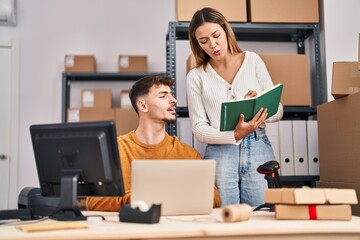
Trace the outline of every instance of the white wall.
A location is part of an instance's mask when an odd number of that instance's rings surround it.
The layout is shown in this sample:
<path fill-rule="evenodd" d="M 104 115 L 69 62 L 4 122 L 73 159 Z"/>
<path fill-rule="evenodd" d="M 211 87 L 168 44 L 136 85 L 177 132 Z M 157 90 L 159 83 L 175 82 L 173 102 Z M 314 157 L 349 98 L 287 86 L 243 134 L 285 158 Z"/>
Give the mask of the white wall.
<path fill-rule="evenodd" d="M 92 54 L 96 56 L 98 71 L 116 72 L 117 66 L 117 55 L 122 54 L 143 54 L 148 55 L 149 71 L 166 72 L 166 55 L 165 42 L 168 29 L 168 22 L 175 20 L 175 12 L 174 1 L 164 0 L 57 0 L 50 1 L 43 0 L 17 0 L 18 22 L 17 27 L 0 27 L 0 38 L 20 40 L 20 113 L 19 158 L 18 193 L 24 186 L 38 186 L 38 181 L 29 132 L 29 125 L 40 123 L 61 122 L 61 84 L 64 58 L 64 54 Z M 17 203 L 13 203 L 11 207 L 15 207 Z"/>
<path fill-rule="evenodd" d="M 324 45 L 326 60 L 326 72 L 324 73 L 327 77 L 328 99 L 329 101 L 334 99 L 331 94 L 332 72 L 333 62 L 340 61 L 358 61 L 358 45 L 360 29 L 360 0 L 322 0 L 323 10 L 323 37 L 325 41 Z"/>
<path fill-rule="evenodd" d="M 18 25 L 14 27 L 0 27 L 0 38 L 18 39 L 20 43 L 20 102 L 19 181 L 18 191 L 27 186 L 37 186 L 38 182 L 29 132 L 29 126 L 36 123 L 61 122 L 61 75 L 63 71 L 64 54 L 95 54 L 97 61 L 98 71 L 116 72 L 117 56 L 121 54 L 148 54 L 149 71 L 158 72 L 166 72 L 166 59 L 165 38 L 168 28 L 168 22 L 175 20 L 175 9 L 174 0 L 52 0 L 17 0 L 18 12 Z M 343 60 L 353 61 L 357 60 L 357 41 L 360 30 L 360 0 L 323 0 L 324 10 L 324 27 L 321 34 L 325 40 L 326 60 L 326 74 L 330 80 L 328 86 L 330 97 L 332 62 Z M 180 106 L 186 105 L 186 100 L 183 92 L 184 86 L 180 84 L 184 77 L 185 62 L 178 69 L 178 100 Z M 179 58 L 186 59 L 190 49 L 186 42 L 180 42 L 178 47 L 186 51 L 178 50 Z M 257 46 L 252 43 L 242 43 L 241 48 L 245 50 L 259 51 Z M 273 52 L 274 46 L 263 43 L 259 52 Z M 296 52 L 296 47 L 285 44 L 286 52 Z M 275 52 L 284 52 L 283 45 L 278 49 L 276 44 Z"/>

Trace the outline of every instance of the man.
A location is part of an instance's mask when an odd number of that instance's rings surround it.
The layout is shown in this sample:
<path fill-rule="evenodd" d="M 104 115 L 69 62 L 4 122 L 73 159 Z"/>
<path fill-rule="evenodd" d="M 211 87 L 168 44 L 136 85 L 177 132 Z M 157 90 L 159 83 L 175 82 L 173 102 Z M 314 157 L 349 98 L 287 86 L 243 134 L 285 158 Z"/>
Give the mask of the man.
<path fill-rule="evenodd" d="M 131 188 L 131 162 L 135 159 L 201 159 L 201 155 L 193 148 L 186 144 L 181 142 L 176 136 L 171 136 L 166 133 L 166 123 L 173 123 L 176 119 L 176 100 L 172 95 L 171 89 L 174 81 L 170 78 L 157 75 L 155 76 L 147 76 L 137 81 L 133 86 L 129 94 L 132 105 L 139 116 L 139 123 L 137 129 L 127 134 L 118 137 L 118 144 L 124 184 L 126 194 L 122 197 L 87 197 L 86 202 L 87 210 L 110 211 L 119 211 L 122 205 L 130 204 Z M 221 203 L 220 197 L 215 187 L 214 198 L 214 207 L 220 207 Z M 187 198 L 192 196 L 183 196 Z"/>

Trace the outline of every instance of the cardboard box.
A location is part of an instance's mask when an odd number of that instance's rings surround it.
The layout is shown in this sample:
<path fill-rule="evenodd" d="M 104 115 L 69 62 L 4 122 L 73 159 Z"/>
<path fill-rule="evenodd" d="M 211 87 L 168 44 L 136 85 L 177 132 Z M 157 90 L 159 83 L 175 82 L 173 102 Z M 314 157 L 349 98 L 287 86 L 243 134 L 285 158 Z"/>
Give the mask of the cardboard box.
<path fill-rule="evenodd" d="M 358 43 L 359 41 L 358 52 L 358 70 L 360 70 L 360 32 L 359 34 L 359 39 Z"/>
<path fill-rule="evenodd" d="M 194 55 L 191 53 L 187 59 L 186 66 L 186 72 L 188 73 L 192 68 L 196 67 L 196 61 Z"/>
<path fill-rule="evenodd" d="M 213 8 L 217 10 L 222 14 L 223 14 L 226 19 L 231 22 L 247 22 L 247 9 L 246 0 L 195 0 L 197 1 L 191 0 L 176 0 L 176 21 L 191 21 L 192 18 L 195 12 L 205 7 L 209 7 Z"/>
<path fill-rule="evenodd" d="M 115 121 L 115 113 L 114 109 L 110 108 L 80 108 L 82 109 L 76 108 L 70 108 L 69 110 L 68 108 L 67 118 L 67 122 L 78 122 L 99 121 L 111 121 L 109 120 Z"/>
<path fill-rule="evenodd" d="M 358 68 L 358 62 L 334 62 L 333 64 L 332 83 L 332 95 L 335 99 L 339 98 L 355 93 L 360 92 L 360 71 Z"/>
<path fill-rule="evenodd" d="M 278 188 L 274 189 L 267 189 L 265 192 L 265 203 L 286 204 L 357 204 L 358 202 L 355 189 L 347 189 L 325 188 Z"/>
<path fill-rule="evenodd" d="M 281 103 L 285 106 L 307 106 L 311 105 L 310 75 L 308 59 L 308 55 L 286 54 L 279 54 L 275 55 L 271 54 L 260 54 L 260 56 L 266 65 L 266 66 L 274 84 L 283 83 L 284 85 L 283 91 L 281 99 Z"/>
<path fill-rule="evenodd" d="M 123 55 L 119 55 L 118 62 L 118 71 L 121 72 L 147 72 L 148 70 L 147 56 L 139 56 Z"/>
<path fill-rule="evenodd" d="M 122 89 L 120 92 L 120 108 L 133 108 L 131 102 L 129 95 L 130 94 L 130 90 L 128 89 Z"/>
<path fill-rule="evenodd" d="M 360 129 L 359 118 L 360 120 L 360 92 L 323 104 L 317 106 L 318 129 L 319 145 L 319 159 L 321 159 L 320 170 L 320 177 L 321 181 L 333 182 L 356 183 L 360 182 Z"/>
<path fill-rule="evenodd" d="M 96 72 L 96 63 L 95 56 L 93 55 L 65 55 L 64 65 L 65 67 L 65 72 Z"/>
<path fill-rule="evenodd" d="M 311 105 L 310 75 L 308 59 L 307 55 L 286 55 L 260 54 L 260 56 L 266 65 L 267 68 L 275 86 L 278 83 L 283 83 L 284 87 L 282 95 L 281 102 L 284 106 L 307 106 Z M 191 69 L 196 66 L 195 57 L 191 53 L 187 59 L 187 72 Z M 282 67 L 285 65 L 287 66 L 286 68 Z"/>
<path fill-rule="evenodd" d="M 257 0 L 249 0 L 249 4 L 248 21 L 256 23 L 319 23 L 319 5 L 318 0 Z"/>
<path fill-rule="evenodd" d="M 287 219 L 288 220 L 351 220 L 352 216 L 351 205 L 275 205 L 275 219 L 283 220 Z"/>
<path fill-rule="evenodd" d="M 352 183 L 334 182 L 330 182 L 322 181 L 322 180 L 317 183 L 317 187 L 324 188 L 332 188 L 345 189 L 349 189 L 351 188 L 355 190 L 357 194 L 357 199 L 360 199 L 360 183 Z M 353 215 L 360 216 L 360 205 L 359 203 L 357 204 L 352 204 L 351 206 Z"/>
<path fill-rule="evenodd" d="M 134 109 L 132 108 L 128 108 L 124 109 L 120 108 L 116 108 L 115 110 L 116 126 L 117 134 L 118 136 L 129 133 L 131 131 L 136 129 L 138 125 L 138 116 Z"/>
<path fill-rule="evenodd" d="M 111 108 L 112 106 L 112 91 L 110 90 L 82 90 L 82 94 L 81 105 L 82 108 Z"/>

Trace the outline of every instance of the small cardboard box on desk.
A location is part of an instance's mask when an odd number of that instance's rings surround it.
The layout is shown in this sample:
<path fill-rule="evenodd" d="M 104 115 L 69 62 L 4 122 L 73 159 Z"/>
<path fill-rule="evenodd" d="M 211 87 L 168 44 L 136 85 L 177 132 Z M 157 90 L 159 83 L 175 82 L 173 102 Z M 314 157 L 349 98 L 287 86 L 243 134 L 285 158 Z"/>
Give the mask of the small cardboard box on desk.
<path fill-rule="evenodd" d="M 312 220 L 351 220 L 352 216 L 352 213 L 350 204 L 357 204 L 358 202 L 355 190 L 353 189 L 318 188 L 282 188 L 278 189 L 269 189 L 265 191 L 265 202 L 268 203 L 275 204 L 275 219 L 289 219 Z"/>

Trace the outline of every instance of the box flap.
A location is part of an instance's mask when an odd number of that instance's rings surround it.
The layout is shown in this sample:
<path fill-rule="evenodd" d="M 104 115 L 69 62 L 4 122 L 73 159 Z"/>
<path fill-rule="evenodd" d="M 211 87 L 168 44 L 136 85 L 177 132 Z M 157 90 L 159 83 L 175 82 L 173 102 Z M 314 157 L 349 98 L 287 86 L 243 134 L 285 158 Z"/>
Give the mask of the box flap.
<path fill-rule="evenodd" d="M 344 203 L 351 204 L 357 204 L 358 202 L 355 189 L 335 189 L 337 188 L 331 189 L 324 189 L 326 200 L 327 200 L 329 204 L 340 204 Z"/>
<path fill-rule="evenodd" d="M 293 203 L 300 204 L 322 204 L 326 203 L 326 198 L 323 189 L 311 188 L 299 188 L 294 190 L 294 199 L 295 199 Z"/>
<path fill-rule="evenodd" d="M 355 190 L 353 189 L 340 189 L 310 188 L 282 188 L 278 189 L 267 189 L 265 192 L 265 203 L 272 203 L 293 204 L 356 204 L 358 203 Z"/>

